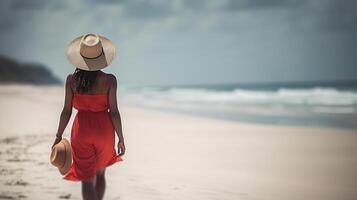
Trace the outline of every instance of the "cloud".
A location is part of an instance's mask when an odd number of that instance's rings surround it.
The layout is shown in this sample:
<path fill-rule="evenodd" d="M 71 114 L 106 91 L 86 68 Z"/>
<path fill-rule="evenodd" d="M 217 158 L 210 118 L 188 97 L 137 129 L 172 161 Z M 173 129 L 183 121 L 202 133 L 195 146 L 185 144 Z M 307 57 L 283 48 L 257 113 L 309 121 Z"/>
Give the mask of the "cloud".
<path fill-rule="evenodd" d="M 64 9 L 65 7 L 64 1 L 47 0 L 4 0 L 8 5 L 8 9 L 13 10 L 44 10 L 42 9 L 55 10 Z"/>
<path fill-rule="evenodd" d="M 336 31 L 351 31 L 356 32 L 357 30 L 357 14 L 356 10 L 357 6 L 357 1 L 353 0 L 347 0 L 341 1 L 335 0 L 333 1 L 329 1 L 327 8 L 322 14 L 321 12 L 320 20 L 321 18 L 320 24 L 321 22 L 322 27 L 329 29 L 327 30 Z"/>
<path fill-rule="evenodd" d="M 259 79 L 274 80 L 276 72 L 287 75 L 279 78 L 292 79 L 340 77 L 350 77 L 357 73 L 353 68 L 357 62 L 353 53 L 357 51 L 356 25 L 357 15 L 354 11 L 356 4 L 354 0 L 266 0 L 262 1 L 254 0 L 127 0 L 120 1 L 112 0 L 97 1 L 80 0 L 76 1 L 68 0 L 55 1 L 51 0 L 2 0 L 0 4 L 0 44 L 0 54 L 13 55 L 25 61 L 41 61 L 54 69 L 57 75 L 63 76 L 73 69 L 65 60 L 64 51 L 67 43 L 74 37 L 87 32 L 94 32 L 108 36 L 118 45 L 119 59 L 115 61 L 121 66 L 112 70 L 122 72 L 124 81 L 134 83 L 152 83 L 212 81 L 223 82 L 247 81 Z M 314 73 L 306 73 L 309 69 Z M 324 76 L 323 71 L 330 75 Z"/>
<path fill-rule="evenodd" d="M 125 5 L 123 5 L 124 9 L 124 16 L 126 17 L 135 18 L 146 19 L 148 20 L 154 18 L 156 19 L 161 18 L 165 18 L 173 14 L 173 11 L 171 6 L 170 3 L 157 1 L 126 1 Z"/>
<path fill-rule="evenodd" d="M 259 0 L 229 0 L 225 8 L 229 10 L 242 10 L 257 9 L 276 8 L 286 8 L 290 7 L 292 8 L 300 6 L 305 4 L 308 2 L 305 0 L 263 0 L 265 1 Z"/>

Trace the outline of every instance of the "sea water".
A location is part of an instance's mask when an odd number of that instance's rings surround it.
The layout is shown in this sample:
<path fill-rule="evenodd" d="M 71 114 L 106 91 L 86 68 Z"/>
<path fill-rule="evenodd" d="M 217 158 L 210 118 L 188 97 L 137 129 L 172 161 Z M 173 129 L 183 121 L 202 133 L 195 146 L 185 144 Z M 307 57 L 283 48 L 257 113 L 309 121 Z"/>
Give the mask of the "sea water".
<path fill-rule="evenodd" d="M 122 94 L 120 98 L 125 103 L 133 105 L 156 109 L 179 112 L 228 120 L 235 120 L 245 122 L 275 124 L 313 126 L 322 126 L 350 128 L 357 128 L 357 82 L 315 82 L 293 83 L 236 84 L 201 85 L 141 87 L 125 87 L 121 89 Z"/>

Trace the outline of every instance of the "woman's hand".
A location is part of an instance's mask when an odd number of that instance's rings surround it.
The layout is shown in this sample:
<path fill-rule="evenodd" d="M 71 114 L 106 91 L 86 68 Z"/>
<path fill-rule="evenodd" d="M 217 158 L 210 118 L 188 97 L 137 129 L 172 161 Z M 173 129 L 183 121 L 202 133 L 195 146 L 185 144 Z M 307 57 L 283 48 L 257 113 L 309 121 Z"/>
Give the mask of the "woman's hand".
<path fill-rule="evenodd" d="M 118 154 L 121 156 L 125 154 L 125 146 L 124 142 L 120 141 L 119 141 L 117 146 L 118 148 Z"/>
<path fill-rule="evenodd" d="M 61 141 L 62 139 L 62 137 L 57 137 L 56 135 L 56 138 L 52 146 L 53 149 L 54 146 L 55 145 Z"/>

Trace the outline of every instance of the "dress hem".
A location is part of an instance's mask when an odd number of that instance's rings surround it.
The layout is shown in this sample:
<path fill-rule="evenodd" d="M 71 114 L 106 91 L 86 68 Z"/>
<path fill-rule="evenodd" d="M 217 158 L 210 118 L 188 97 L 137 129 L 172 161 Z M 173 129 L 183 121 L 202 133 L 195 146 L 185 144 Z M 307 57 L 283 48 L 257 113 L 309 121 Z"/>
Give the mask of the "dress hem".
<path fill-rule="evenodd" d="M 72 165 L 69 172 L 63 177 L 64 180 L 73 181 L 75 182 L 88 180 L 92 179 L 95 175 L 95 174 L 91 176 L 87 177 L 78 177 L 74 170 L 73 163 Z M 96 171 L 110 166 L 118 162 L 124 161 L 123 160 L 120 155 L 116 155 L 109 163 L 102 167 L 98 167 L 96 170 Z"/>

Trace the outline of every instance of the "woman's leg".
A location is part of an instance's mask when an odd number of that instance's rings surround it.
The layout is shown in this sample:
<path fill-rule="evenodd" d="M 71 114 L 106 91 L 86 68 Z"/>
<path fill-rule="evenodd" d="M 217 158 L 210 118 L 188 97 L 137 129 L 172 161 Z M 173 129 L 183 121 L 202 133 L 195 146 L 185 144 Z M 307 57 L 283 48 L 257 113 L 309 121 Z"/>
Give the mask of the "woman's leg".
<path fill-rule="evenodd" d="M 82 182 L 82 196 L 84 200 L 97 200 L 97 198 L 94 187 L 94 179 L 89 180 L 83 181 Z"/>
<path fill-rule="evenodd" d="M 105 169 L 104 169 L 97 171 L 96 176 L 95 187 L 95 191 L 97 196 L 97 200 L 102 200 L 104 195 L 106 185 L 105 176 Z"/>

